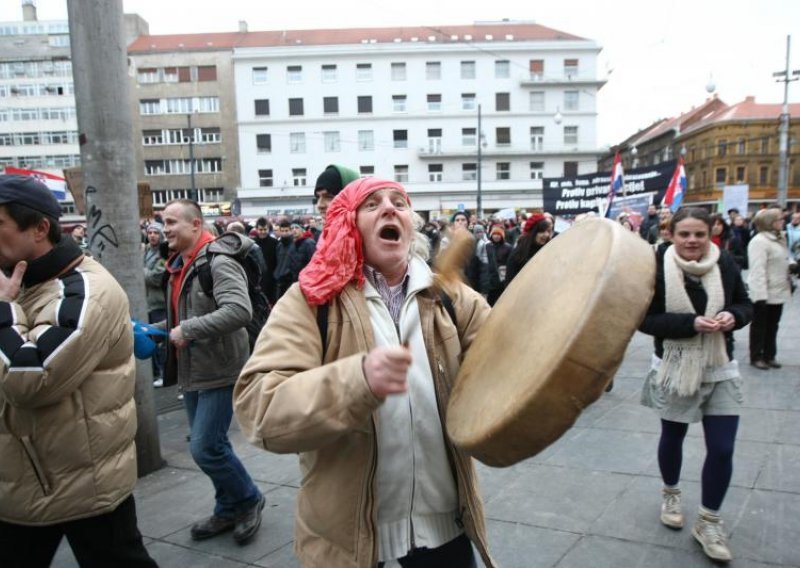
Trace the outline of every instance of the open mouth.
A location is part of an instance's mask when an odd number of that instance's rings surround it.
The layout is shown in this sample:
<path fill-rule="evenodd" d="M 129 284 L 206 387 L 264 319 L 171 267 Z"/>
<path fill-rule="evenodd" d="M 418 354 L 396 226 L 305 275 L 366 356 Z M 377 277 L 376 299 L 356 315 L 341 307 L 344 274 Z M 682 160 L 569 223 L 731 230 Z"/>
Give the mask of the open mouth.
<path fill-rule="evenodd" d="M 381 239 L 395 241 L 399 241 L 400 237 L 400 231 L 396 227 L 388 226 L 381 229 L 379 235 Z"/>

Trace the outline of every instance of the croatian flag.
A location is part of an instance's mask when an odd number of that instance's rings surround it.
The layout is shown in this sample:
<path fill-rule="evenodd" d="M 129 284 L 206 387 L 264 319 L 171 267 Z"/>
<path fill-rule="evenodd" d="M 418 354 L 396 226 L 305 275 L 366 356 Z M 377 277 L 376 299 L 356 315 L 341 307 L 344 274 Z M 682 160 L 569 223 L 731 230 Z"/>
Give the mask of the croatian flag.
<path fill-rule="evenodd" d="M 5 166 L 5 174 L 10 175 L 20 175 L 34 177 L 49 188 L 58 201 L 62 201 L 66 199 L 66 180 L 61 177 L 41 171 L 18 168 L 10 166 Z"/>
<path fill-rule="evenodd" d="M 611 173 L 611 178 L 609 192 L 607 198 L 607 203 L 605 215 L 607 218 L 610 213 L 613 197 L 618 194 L 623 187 L 624 183 L 623 179 L 624 173 L 620 154 L 617 152 L 615 156 Z"/>
<path fill-rule="evenodd" d="M 662 202 L 662 206 L 668 206 L 673 213 L 677 211 L 681 204 L 687 188 L 687 180 L 684 165 L 683 156 L 679 160 Z"/>

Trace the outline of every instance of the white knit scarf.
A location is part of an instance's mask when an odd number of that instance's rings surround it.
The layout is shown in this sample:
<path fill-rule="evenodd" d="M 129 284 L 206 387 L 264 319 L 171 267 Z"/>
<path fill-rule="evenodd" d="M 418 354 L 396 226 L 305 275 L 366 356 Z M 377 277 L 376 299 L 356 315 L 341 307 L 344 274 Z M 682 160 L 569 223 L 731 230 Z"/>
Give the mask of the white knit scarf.
<path fill-rule="evenodd" d="M 685 339 L 665 339 L 663 343 L 663 355 L 657 377 L 658 382 L 668 390 L 680 396 L 690 396 L 698 391 L 706 369 L 720 367 L 728 361 L 723 331 L 712 333 L 699 333 L 693 337 Z M 666 313 L 694 313 L 695 310 L 685 288 L 684 273 L 698 277 L 707 295 L 707 303 L 704 315 L 712 318 L 724 308 L 724 292 L 719 268 L 717 263 L 720 253 L 716 245 L 710 243 L 708 251 L 700 261 L 688 261 L 676 255 L 675 246 L 669 247 L 664 254 L 665 308 Z"/>

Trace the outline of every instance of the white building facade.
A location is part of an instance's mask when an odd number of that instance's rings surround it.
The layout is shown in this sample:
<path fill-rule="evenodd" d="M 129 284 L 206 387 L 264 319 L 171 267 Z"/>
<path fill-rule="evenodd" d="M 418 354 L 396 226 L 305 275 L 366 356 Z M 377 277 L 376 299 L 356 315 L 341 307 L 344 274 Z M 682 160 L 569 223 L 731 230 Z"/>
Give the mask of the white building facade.
<path fill-rule="evenodd" d="M 479 186 L 484 213 L 511 207 L 526 209 L 542 207 L 542 178 L 594 172 L 599 153 L 596 141 L 596 94 L 605 81 L 599 78 L 596 63 L 600 48 L 595 42 L 530 23 L 504 22 L 440 28 L 357 29 L 284 32 L 279 36 L 250 33 L 248 43 L 233 50 L 241 184 L 238 194 L 243 216 L 313 213 L 312 196 L 317 175 L 330 163 L 340 164 L 365 174 L 403 182 L 416 210 L 436 216 L 459 209 L 476 209 Z"/>

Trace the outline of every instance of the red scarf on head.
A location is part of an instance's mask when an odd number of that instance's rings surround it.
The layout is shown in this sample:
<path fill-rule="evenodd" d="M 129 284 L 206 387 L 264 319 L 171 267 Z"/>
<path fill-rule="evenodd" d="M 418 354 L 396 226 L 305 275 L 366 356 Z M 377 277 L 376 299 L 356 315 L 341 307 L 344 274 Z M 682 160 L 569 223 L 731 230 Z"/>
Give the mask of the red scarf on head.
<path fill-rule="evenodd" d="M 358 230 L 356 222 L 357 209 L 370 194 L 382 189 L 391 189 L 400 192 L 410 205 L 410 200 L 403 186 L 396 182 L 370 177 L 358 179 L 348 184 L 333 200 L 328 208 L 323 231 L 315 253 L 306 267 L 299 274 L 299 285 L 310 305 L 324 305 L 341 292 L 348 283 L 354 281 L 360 289 L 364 283 L 363 266 L 364 260 L 362 236 Z"/>

